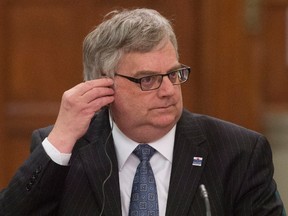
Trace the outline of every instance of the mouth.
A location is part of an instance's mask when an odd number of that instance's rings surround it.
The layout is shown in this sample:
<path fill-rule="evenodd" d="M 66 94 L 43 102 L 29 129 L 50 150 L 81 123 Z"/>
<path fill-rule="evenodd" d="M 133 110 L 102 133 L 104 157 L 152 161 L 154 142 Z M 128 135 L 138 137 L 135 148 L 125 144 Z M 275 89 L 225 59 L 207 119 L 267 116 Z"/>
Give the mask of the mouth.
<path fill-rule="evenodd" d="M 170 109 L 174 107 L 174 105 L 170 105 L 166 106 L 160 106 L 153 109 L 157 110 L 165 110 Z"/>

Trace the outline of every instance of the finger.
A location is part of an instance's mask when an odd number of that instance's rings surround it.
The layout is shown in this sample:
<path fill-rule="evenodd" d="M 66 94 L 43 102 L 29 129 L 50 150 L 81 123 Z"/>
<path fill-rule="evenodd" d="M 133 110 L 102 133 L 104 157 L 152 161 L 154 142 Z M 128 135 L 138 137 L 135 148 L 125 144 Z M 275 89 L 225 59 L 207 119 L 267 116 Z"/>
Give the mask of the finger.
<path fill-rule="evenodd" d="M 101 108 L 110 104 L 114 101 L 114 96 L 104 96 L 106 97 L 102 97 L 98 99 L 91 101 L 88 105 L 85 110 L 86 110 L 86 113 L 94 113 L 100 110 Z"/>
<path fill-rule="evenodd" d="M 114 94 L 114 90 L 112 88 L 108 87 L 95 87 L 97 88 L 93 88 L 86 92 L 82 97 L 83 102 L 90 103 L 90 102 L 100 98 L 102 97 L 109 96 L 113 96 Z"/>
<path fill-rule="evenodd" d="M 92 80 L 87 81 L 78 85 L 77 84 L 76 91 L 79 93 L 77 94 L 83 95 L 88 91 L 89 91 L 94 88 L 101 87 L 112 87 L 114 83 L 114 81 L 110 78 L 105 78 L 107 77 L 103 78 Z"/>
<path fill-rule="evenodd" d="M 108 78 L 100 78 L 102 79 L 98 79 L 86 81 L 75 86 L 67 91 L 65 92 L 70 95 L 81 96 L 93 88 L 103 86 L 103 87 L 107 87 L 112 86 L 114 82 L 112 79 Z"/>

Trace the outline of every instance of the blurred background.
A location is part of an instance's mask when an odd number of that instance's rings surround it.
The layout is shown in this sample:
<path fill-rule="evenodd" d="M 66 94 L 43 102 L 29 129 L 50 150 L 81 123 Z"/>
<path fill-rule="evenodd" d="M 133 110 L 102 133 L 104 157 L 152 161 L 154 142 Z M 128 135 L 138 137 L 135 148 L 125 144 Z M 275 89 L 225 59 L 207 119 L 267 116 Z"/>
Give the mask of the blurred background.
<path fill-rule="evenodd" d="M 82 42 L 84 38 L 93 27 L 101 22 L 104 15 L 112 10 L 125 8 L 146 7 L 156 9 L 172 21 L 178 37 L 181 63 L 191 66 L 192 70 L 189 82 L 183 84 L 184 104 L 191 111 L 210 115 L 230 121 L 265 134 L 271 143 L 275 168 L 275 177 L 284 203 L 288 207 L 288 173 L 287 168 L 288 154 L 288 25 L 287 0 L 179 0 L 55 0 L 0 0 L 0 190 L 6 186 L 17 169 L 28 156 L 31 134 L 34 129 L 52 124 L 55 122 L 63 92 L 82 81 Z"/>

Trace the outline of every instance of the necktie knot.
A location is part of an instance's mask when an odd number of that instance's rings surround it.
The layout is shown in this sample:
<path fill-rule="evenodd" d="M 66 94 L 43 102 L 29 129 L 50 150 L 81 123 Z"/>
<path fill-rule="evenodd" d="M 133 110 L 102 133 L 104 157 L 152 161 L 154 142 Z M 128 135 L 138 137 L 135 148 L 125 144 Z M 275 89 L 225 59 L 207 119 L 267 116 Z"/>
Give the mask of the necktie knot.
<path fill-rule="evenodd" d="M 133 152 L 140 160 L 141 162 L 144 161 L 149 161 L 154 154 L 156 150 L 152 147 L 147 144 L 139 144 L 135 149 Z"/>

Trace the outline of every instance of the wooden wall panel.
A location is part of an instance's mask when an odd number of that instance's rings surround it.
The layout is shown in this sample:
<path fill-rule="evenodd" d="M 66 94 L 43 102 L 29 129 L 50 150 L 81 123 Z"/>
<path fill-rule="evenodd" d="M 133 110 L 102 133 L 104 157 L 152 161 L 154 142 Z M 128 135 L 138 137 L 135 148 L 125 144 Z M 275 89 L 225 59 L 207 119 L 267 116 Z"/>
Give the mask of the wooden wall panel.
<path fill-rule="evenodd" d="M 52 116 L 54 119 L 58 109 L 58 104 L 63 91 L 71 87 L 71 84 L 81 81 L 81 43 L 82 39 L 80 34 L 75 37 L 75 31 L 80 23 L 77 22 L 76 10 L 68 10 L 60 6 L 48 7 L 29 5 L 24 6 L 16 4 L 10 7 L 7 14 L 8 30 L 6 42 L 7 64 L 7 70 L 10 73 L 5 73 L 6 105 L 6 110 L 7 126 L 10 134 L 23 132 L 23 134 L 31 133 L 32 129 L 40 126 L 42 122 L 46 122 L 47 117 Z"/>
<path fill-rule="evenodd" d="M 5 53 L 2 74 L 3 101 L 2 106 L 4 134 L 5 133 L 1 147 L 3 153 L 4 167 L 0 177 L 7 183 L 17 168 L 24 160 L 28 155 L 31 132 L 36 128 L 53 123 L 57 114 L 61 95 L 64 90 L 71 86 L 71 83 L 75 83 L 80 81 L 82 76 L 78 72 L 81 68 L 81 61 L 76 61 L 81 58 L 81 38 L 72 36 L 75 29 L 69 24 L 75 22 L 75 17 L 72 11 L 66 10 L 56 5 L 52 7 L 45 7 L 32 4 L 25 4 L 19 0 L 19 3 L 2 5 L 3 10 L 2 17 L 5 22 L 5 28 L 1 33 L 6 36 L 2 38 L 2 54 Z M 71 44 L 79 44 L 76 46 L 71 46 Z"/>
<path fill-rule="evenodd" d="M 246 6 L 244 1 L 240 0 L 232 1 L 217 1 L 217 5 L 213 0 L 202 1 L 200 36 L 201 35 L 200 41 L 201 47 L 199 55 L 201 77 L 199 80 L 199 111 L 231 121 L 256 130 L 260 130 L 261 98 L 259 82 L 261 58 L 260 50 L 261 48 L 261 39 L 257 34 L 253 35 L 246 26 L 245 17 Z"/>
<path fill-rule="evenodd" d="M 278 1 L 265 4 L 265 12 L 266 10 L 265 19 L 265 45 L 267 52 L 265 59 L 264 81 L 263 90 L 265 95 L 264 99 L 267 106 L 274 109 L 276 107 L 282 107 L 287 110 L 288 106 L 288 64 L 288 21 L 287 10 L 288 2 L 276 2 Z"/>
<path fill-rule="evenodd" d="M 2 53 L 0 50 L 0 58 L 2 61 L 0 60 L 0 188 L 2 188 L 2 187 L 6 182 L 3 177 L 4 173 L 6 172 L 5 167 L 5 165 L 3 165 L 7 162 L 4 159 L 4 157 L 5 153 L 3 149 L 4 143 L 4 133 L 5 135 L 4 128 L 5 127 L 4 120 L 4 94 L 2 93 L 3 89 L 1 86 L 3 86 L 4 82 L 3 77 L 4 66 L 4 62 L 3 60 L 5 55 L 3 51 Z M 3 47 L 4 43 L 4 39 L 3 41 L 4 34 L 1 33 L 4 31 L 4 24 L 5 24 L 3 19 L 0 19 L 0 49 Z M 3 14 L 3 8 L 0 2 L 0 14 Z"/>

